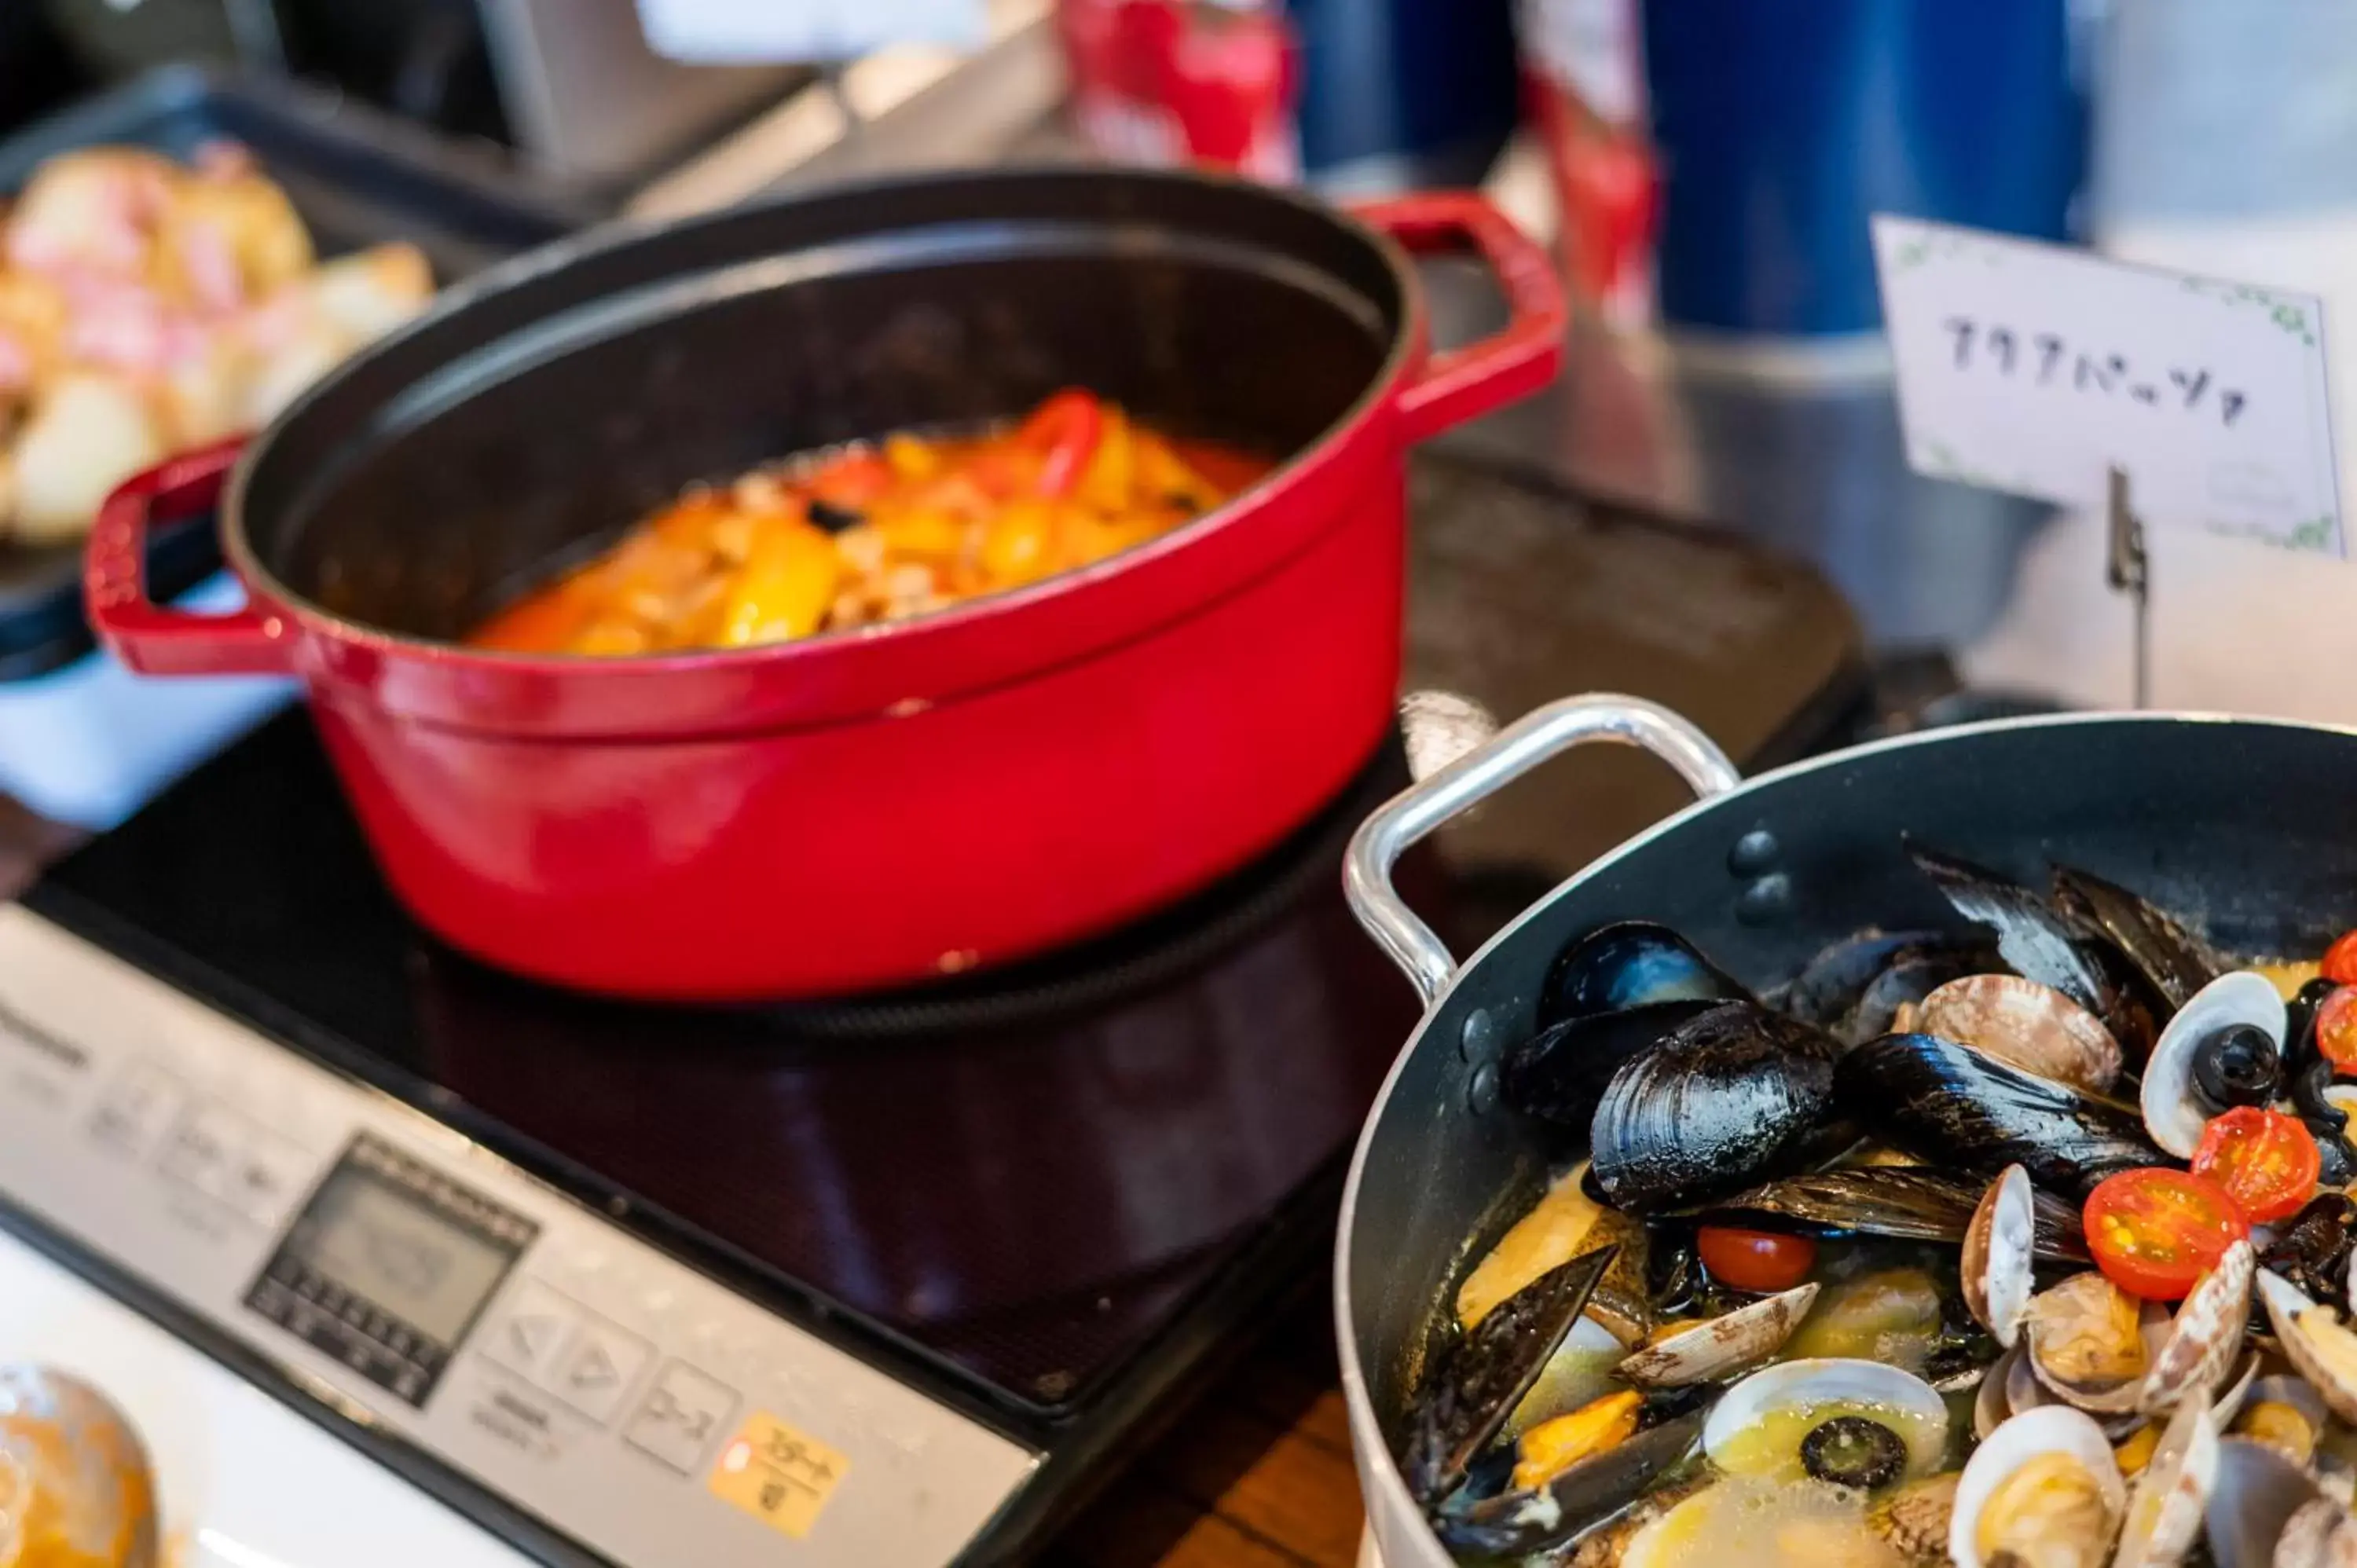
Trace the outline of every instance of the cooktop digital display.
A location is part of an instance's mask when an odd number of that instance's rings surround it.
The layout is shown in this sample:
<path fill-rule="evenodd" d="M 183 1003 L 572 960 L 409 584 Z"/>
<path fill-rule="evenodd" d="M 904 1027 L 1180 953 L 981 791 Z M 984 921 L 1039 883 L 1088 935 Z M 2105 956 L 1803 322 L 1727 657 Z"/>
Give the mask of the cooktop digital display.
<path fill-rule="evenodd" d="M 359 1137 L 313 1193 L 246 1298 L 249 1307 L 343 1360 L 413 1404 L 423 1404 L 447 1361 L 538 1228 L 372 1136 Z"/>

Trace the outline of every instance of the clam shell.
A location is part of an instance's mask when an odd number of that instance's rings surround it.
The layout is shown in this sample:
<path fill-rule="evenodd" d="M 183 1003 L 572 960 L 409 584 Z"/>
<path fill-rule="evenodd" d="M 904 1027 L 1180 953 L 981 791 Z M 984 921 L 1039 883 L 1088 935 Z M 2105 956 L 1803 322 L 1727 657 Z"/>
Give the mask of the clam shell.
<path fill-rule="evenodd" d="M 2283 1373 L 2256 1379 L 2248 1389 L 2246 1402 L 2252 1405 L 2273 1402 L 2298 1410 L 2309 1429 L 2306 1449 L 2311 1452 L 2316 1439 L 2322 1434 L 2329 1416 L 2322 1398 L 2306 1379 Z M 2234 1434 L 2282 1452 L 2279 1447 L 2260 1434 L 2245 1432 Z M 2295 1463 L 2305 1463 L 2307 1452 L 2285 1455 Z"/>
<path fill-rule="evenodd" d="M 1623 1379 L 1642 1388 L 1676 1388 L 1710 1380 L 1773 1354 L 1794 1331 L 1816 1298 L 1820 1286 L 1813 1282 L 1764 1298 L 1668 1336 L 1621 1361 L 1617 1370 Z"/>
<path fill-rule="evenodd" d="M 2034 1191 L 2025 1167 L 2016 1165 L 2008 1166 L 1984 1194 L 1966 1230 L 1962 1247 L 1961 1275 L 1963 1293 L 1969 1311 L 2006 1348 L 2015 1345 L 2032 1294 L 2036 1211 Z"/>
<path fill-rule="evenodd" d="M 2357 1423 L 2357 1383 L 2337 1368 L 2314 1336 L 2314 1331 L 2300 1321 L 2301 1316 L 2318 1305 L 2295 1285 L 2271 1271 L 2261 1271 L 2257 1276 L 2258 1291 L 2276 1338 L 2296 1369 L 2335 1416 Z M 2335 1322 L 2321 1331 L 2352 1340 L 2341 1360 L 2357 1365 L 2357 1338 L 2345 1325 Z"/>
<path fill-rule="evenodd" d="M 1964 976 L 1938 987 L 1921 1004 L 1912 1030 L 1958 1041 L 2025 1071 L 2094 1093 L 2106 1092 L 2117 1079 L 2123 1063 L 2120 1046 L 2095 1015 L 2053 987 L 2010 974 L 1987 973 Z"/>
<path fill-rule="evenodd" d="M 2357 1519 L 2352 1519 L 2342 1503 L 2329 1497 L 2319 1497 L 2299 1507 L 2284 1524 L 2272 1557 L 2272 1568 L 2357 1568 Z"/>
<path fill-rule="evenodd" d="M 2253 1281 L 2256 1270 L 2255 1251 L 2247 1240 L 2237 1240 L 2189 1292 L 2171 1320 L 2166 1338 L 2151 1360 L 2136 1408 L 2147 1413 L 2158 1413 L 2190 1398 L 2206 1399 L 2225 1376 L 2241 1348 L 2248 1318 Z"/>
<path fill-rule="evenodd" d="M 2099 1386 L 2080 1380 L 2051 1367 L 2044 1351 L 2037 1302 L 2060 1302 L 2065 1294 L 2085 1294 L 2091 1300 L 2133 1301 L 2099 1273 L 2091 1272 L 2071 1277 L 2033 1299 L 2025 1329 L 2026 1362 L 2039 1382 L 2062 1400 L 2083 1411 L 2102 1414 L 2120 1414 L 2139 1409 L 2146 1379 L 2156 1354 L 2167 1337 L 2169 1319 L 2165 1307 L 2145 1302 L 2137 1305 L 2138 1330 L 2144 1346 L 2143 1370 L 2131 1379 Z"/>
<path fill-rule="evenodd" d="M 2315 1483 L 2303 1469 L 2266 1445 L 2239 1436 L 2226 1436 L 2218 1443 L 2217 1476 L 2205 1514 L 2205 1540 L 2217 1568 L 2269 1568 L 2278 1541 L 2290 1516 L 2319 1495 Z"/>
<path fill-rule="evenodd" d="M 1999 1486 L 2028 1460 L 2050 1453 L 2064 1453 L 2078 1460 L 2095 1479 L 2112 1520 L 2116 1521 L 2126 1510 L 2126 1491 L 2107 1438 L 2089 1416 L 2064 1404 L 2039 1408 L 2009 1419 L 1979 1445 L 1966 1465 L 1958 1484 L 1949 1539 L 1949 1554 L 1956 1568 L 1985 1568 L 1976 1544 L 1980 1517 Z"/>
<path fill-rule="evenodd" d="M 1890 1407 L 1921 1414 L 1927 1425 L 1910 1449 L 1909 1471 L 1919 1476 L 1936 1466 L 1944 1445 L 1948 1412 L 1945 1400 L 1924 1380 L 1887 1363 L 1848 1359 L 1809 1359 L 1786 1362 L 1757 1371 L 1729 1389 L 1711 1411 L 1703 1434 L 1705 1451 L 1718 1464 L 1729 1440 L 1770 1410 L 1836 1402 Z"/>
<path fill-rule="evenodd" d="M 2255 1348 L 2245 1348 L 2238 1369 L 2229 1374 L 2224 1386 L 2211 1405 L 2212 1415 L 2222 1431 L 2235 1420 L 2258 1380 L 2263 1359 Z"/>
<path fill-rule="evenodd" d="M 2287 1029 L 2285 1005 L 2272 983 L 2255 971 L 2239 971 L 2223 975 L 2206 985 L 2168 1023 L 2146 1064 L 2139 1096 L 2147 1131 L 2158 1146 L 2179 1158 L 2191 1157 L 2208 1117 L 2194 1096 L 2191 1076 L 2192 1054 L 2201 1042 L 2222 1028 L 2245 1023 L 2262 1028 L 2281 1047 Z"/>
<path fill-rule="evenodd" d="M 1975 1394 L 1974 1412 L 1974 1433 L 1976 1440 L 1985 1440 L 2015 1412 L 2009 1395 L 2012 1377 L 2020 1367 L 2024 1350 L 2018 1343 L 2004 1351 L 1986 1371 Z"/>
<path fill-rule="evenodd" d="M 2206 1506 L 2217 1477 L 2219 1440 L 2213 1416 L 2200 1400 L 2188 1400 L 2178 1407 L 2132 1489 L 2113 1568 L 2175 1568 L 2201 1530 Z"/>

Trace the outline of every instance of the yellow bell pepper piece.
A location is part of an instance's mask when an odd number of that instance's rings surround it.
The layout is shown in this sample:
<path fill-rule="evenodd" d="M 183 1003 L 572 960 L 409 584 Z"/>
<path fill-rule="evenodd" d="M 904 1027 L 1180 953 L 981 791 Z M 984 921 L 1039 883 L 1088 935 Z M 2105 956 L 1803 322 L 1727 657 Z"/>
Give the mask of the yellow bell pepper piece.
<path fill-rule="evenodd" d="M 842 567 L 832 538 L 803 521 L 780 520 L 765 528 L 755 541 L 745 565 L 731 586 L 722 620 L 721 636 L 724 646 L 744 646 L 806 636 L 818 629 L 836 592 Z"/>

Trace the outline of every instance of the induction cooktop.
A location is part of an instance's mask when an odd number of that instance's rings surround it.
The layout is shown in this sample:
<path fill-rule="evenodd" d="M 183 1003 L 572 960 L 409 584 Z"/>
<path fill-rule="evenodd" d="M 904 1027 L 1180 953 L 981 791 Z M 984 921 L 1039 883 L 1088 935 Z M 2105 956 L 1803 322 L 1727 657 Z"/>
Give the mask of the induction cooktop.
<path fill-rule="evenodd" d="M 1136 925 L 1050 957 L 903 993 L 763 1008 L 647 1007 L 568 995 L 485 970 L 415 929 L 379 878 L 305 714 L 283 715 L 51 870 L 0 928 L 0 1218 L 123 1298 L 550 1563 L 920 1563 L 1018 1558 L 1285 1296 L 1318 1278 L 1343 1165 L 1367 1105 L 1417 1016 L 1413 994 L 1347 914 L 1338 868 L 1349 832 L 1420 765 L 1533 701 L 1597 683 L 1637 688 L 1684 707 L 1753 763 L 1801 749 L 1857 696 L 1855 626 L 1813 576 L 1721 536 L 1578 506 L 1539 484 L 1424 465 L 1405 728 L 1323 812 L 1240 874 Z M 1403 890 L 1465 945 L 1593 852 L 1674 802 L 1663 783 L 1606 764 L 1517 795 L 1402 865 Z"/>

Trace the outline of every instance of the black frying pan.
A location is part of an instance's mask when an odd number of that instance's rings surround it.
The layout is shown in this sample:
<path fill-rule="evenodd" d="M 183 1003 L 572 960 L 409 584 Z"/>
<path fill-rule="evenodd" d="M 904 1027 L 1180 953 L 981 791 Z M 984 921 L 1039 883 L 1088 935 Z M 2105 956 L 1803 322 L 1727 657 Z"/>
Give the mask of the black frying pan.
<path fill-rule="evenodd" d="M 1675 927 L 1737 978 L 1761 988 L 1791 975 L 1824 945 L 1864 926 L 1959 928 L 1958 918 L 1900 851 L 1901 832 L 2039 886 L 2050 858 L 2098 873 L 2194 921 L 2232 952 L 2314 953 L 2357 920 L 2357 733 L 2319 726 L 2207 717 L 2114 714 L 2005 721 L 1907 737 L 1788 767 L 1745 784 L 1708 739 L 1674 714 L 1633 698 L 1573 698 L 1538 711 L 1394 800 L 1359 831 L 1345 868 L 1354 910 L 1426 994 L 1427 1013 L 1398 1060 L 1361 1137 L 1341 1212 L 1335 1297 L 1344 1389 L 1371 1523 L 1388 1568 L 1448 1568 L 1451 1559 L 1426 1529 L 1393 1462 L 1410 1360 L 1465 1257 L 1485 1247 L 1536 1197 L 1546 1170 L 1541 1138 L 1494 1091 L 1497 1055 L 1533 1029 L 1537 988 L 1551 959 L 1568 940 L 1612 919 L 1646 918 Z M 1390 887 L 1389 866 L 1405 845 L 1566 746 L 1599 740 L 1638 745 L 1667 759 L 1705 799 L 1598 861 L 1534 906 L 1460 968 Z"/>

